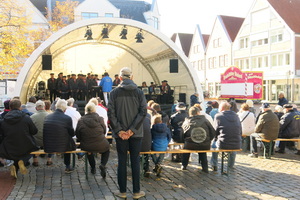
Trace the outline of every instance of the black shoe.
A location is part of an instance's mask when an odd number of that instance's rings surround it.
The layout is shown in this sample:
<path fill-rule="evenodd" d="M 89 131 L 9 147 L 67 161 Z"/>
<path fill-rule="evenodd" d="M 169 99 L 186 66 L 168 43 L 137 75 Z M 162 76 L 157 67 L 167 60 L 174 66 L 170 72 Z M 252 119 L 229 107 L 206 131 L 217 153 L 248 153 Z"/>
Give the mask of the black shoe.
<path fill-rule="evenodd" d="M 218 171 L 218 170 L 217 166 L 213 166 L 211 167 L 213 171 Z"/>
<path fill-rule="evenodd" d="M 255 153 L 248 154 L 249 157 L 258 158 L 258 154 L 256 153 Z"/>
<path fill-rule="evenodd" d="M 92 174 L 96 174 L 96 168 L 91 168 L 91 172 Z"/>
<path fill-rule="evenodd" d="M 283 154 L 286 152 L 283 150 L 279 150 L 274 152 L 278 153 Z"/>
<path fill-rule="evenodd" d="M 156 176 L 160 176 L 161 173 L 163 168 L 159 165 L 158 164 L 157 173 L 156 171 Z"/>
<path fill-rule="evenodd" d="M 158 167 L 157 163 L 153 169 L 153 173 L 154 171 L 156 174 Z"/>
<path fill-rule="evenodd" d="M 99 166 L 100 170 L 100 173 L 102 177 L 102 178 L 106 178 L 106 167 L 102 165 Z"/>
<path fill-rule="evenodd" d="M 65 171 L 66 174 L 69 174 L 73 172 L 74 170 L 71 168 L 66 168 Z"/>
<path fill-rule="evenodd" d="M 144 177 L 149 178 L 150 176 L 150 171 L 144 171 Z"/>
<path fill-rule="evenodd" d="M 208 169 L 202 169 L 201 171 L 208 174 L 209 173 Z"/>
<path fill-rule="evenodd" d="M 181 166 L 181 170 L 187 170 L 187 166 Z"/>

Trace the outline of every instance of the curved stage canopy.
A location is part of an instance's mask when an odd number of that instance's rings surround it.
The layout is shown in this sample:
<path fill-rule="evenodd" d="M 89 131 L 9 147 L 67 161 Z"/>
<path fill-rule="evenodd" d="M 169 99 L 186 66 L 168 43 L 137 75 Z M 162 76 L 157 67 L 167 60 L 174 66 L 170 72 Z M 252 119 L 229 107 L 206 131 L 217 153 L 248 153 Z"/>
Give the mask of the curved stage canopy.
<path fill-rule="evenodd" d="M 54 72 L 55 76 L 60 72 L 67 74 L 88 73 L 99 74 L 99 78 L 105 71 L 109 73 L 110 77 L 114 80 L 114 75 L 119 73 L 119 70 L 123 67 L 129 67 L 133 70 L 134 81 L 140 86 L 144 80 L 148 85 L 154 81 L 157 85 L 161 85 L 161 81 L 167 80 L 169 85 L 174 88 L 174 96 L 178 101 L 180 93 L 185 93 L 187 103 L 189 103 L 189 96 L 196 92 L 200 93 L 200 100 L 203 100 L 201 87 L 196 72 L 192 67 L 189 61 L 182 51 L 175 45 L 173 41 L 160 32 L 148 25 L 133 20 L 121 18 L 98 18 L 94 19 L 83 20 L 72 24 L 60 30 L 54 34 L 37 48 L 27 60 L 18 77 L 15 92 L 15 96 L 20 96 L 21 101 L 25 103 L 30 95 L 34 95 L 37 83 L 42 80 L 46 81 L 49 77 L 50 72 Z M 52 70 L 42 70 L 42 55 L 52 55 Z M 170 73 L 170 59 L 178 59 L 178 73 Z M 135 37 L 141 29 L 144 36 L 143 43 L 137 43 Z M 87 26 L 92 30 L 92 38 L 94 39 L 89 40 L 85 37 Z M 127 29 L 127 39 L 121 39 L 120 34 L 125 25 Z M 101 34 L 105 25 L 108 29 L 108 38 L 103 38 Z"/>

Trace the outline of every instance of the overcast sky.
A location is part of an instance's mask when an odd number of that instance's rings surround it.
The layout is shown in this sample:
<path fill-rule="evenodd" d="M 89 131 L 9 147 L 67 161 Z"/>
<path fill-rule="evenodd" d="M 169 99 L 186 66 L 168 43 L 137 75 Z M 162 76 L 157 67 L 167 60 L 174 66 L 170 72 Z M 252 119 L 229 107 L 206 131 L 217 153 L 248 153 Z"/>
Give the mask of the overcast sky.
<path fill-rule="evenodd" d="M 213 25 L 217 15 L 223 15 L 241 17 L 246 17 L 252 4 L 253 4 L 254 0 L 157 0 L 158 4 L 159 12 L 161 16 L 161 31 L 169 37 L 174 33 L 178 32 L 183 33 L 193 33 L 197 24 L 199 24 L 203 34 L 210 34 Z M 152 0 L 146 0 L 147 2 L 152 3 Z"/>

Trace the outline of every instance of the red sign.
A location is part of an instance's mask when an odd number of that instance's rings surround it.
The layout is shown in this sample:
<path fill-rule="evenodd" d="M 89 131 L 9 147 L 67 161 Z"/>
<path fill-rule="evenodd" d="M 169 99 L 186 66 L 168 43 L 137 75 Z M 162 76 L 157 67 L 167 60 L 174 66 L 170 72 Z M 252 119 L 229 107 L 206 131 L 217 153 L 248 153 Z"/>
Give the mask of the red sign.
<path fill-rule="evenodd" d="M 239 68 L 235 67 L 230 67 L 222 74 L 221 75 L 221 94 L 220 98 L 225 98 L 246 99 L 262 99 L 263 89 L 263 72 L 241 71 Z"/>

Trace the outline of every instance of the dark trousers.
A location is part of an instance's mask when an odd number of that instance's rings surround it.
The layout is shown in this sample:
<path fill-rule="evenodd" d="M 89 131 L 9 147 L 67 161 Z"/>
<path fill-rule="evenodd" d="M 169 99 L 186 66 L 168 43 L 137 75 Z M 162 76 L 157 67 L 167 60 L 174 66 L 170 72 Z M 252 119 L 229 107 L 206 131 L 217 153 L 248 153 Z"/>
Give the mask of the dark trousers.
<path fill-rule="evenodd" d="M 75 99 L 73 100 L 77 100 L 78 99 L 77 96 L 78 93 L 77 90 L 76 91 L 72 91 L 71 93 L 71 97 Z"/>
<path fill-rule="evenodd" d="M 140 159 L 139 155 L 141 148 L 141 146 L 142 138 L 132 138 L 132 137 L 127 140 L 123 140 L 119 138 L 116 138 L 116 144 L 118 155 L 118 172 L 117 177 L 118 175 L 118 181 L 119 189 L 121 193 L 125 193 L 126 192 L 127 184 L 127 153 L 129 150 L 130 154 L 130 159 L 131 165 L 132 175 L 133 193 L 137 193 L 140 192 Z"/>
<path fill-rule="evenodd" d="M 109 150 L 103 153 L 101 153 L 101 164 L 102 166 L 106 166 L 107 163 L 109 158 L 110 151 Z M 95 160 L 94 153 L 90 153 L 92 154 L 87 154 L 87 157 L 90 165 L 92 169 L 94 169 L 96 164 Z"/>
<path fill-rule="evenodd" d="M 50 99 L 51 103 L 55 100 L 56 96 L 56 90 L 49 90 L 50 94 Z"/>
<path fill-rule="evenodd" d="M 66 168 L 70 168 L 71 154 L 69 153 L 65 153 L 64 156 L 64 163 L 66 166 Z"/>
<path fill-rule="evenodd" d="M 207 154 L 205 153 L 198 153 L 199 157 L 199 164 L 200 162 L 203 170 L 208 170 L 208 165 Z M 187 166 L 189 162 L 190 154 L 191 153 L 186 153 L 182 155 L 182 164 L 183 166 Z"/>
<path fill-rule="evenodd" d="M 146 154 L 142 155 L 144 158 L 144 162 L 143 169 L 145 172 L 149 171 L 149 154 Z"/>

